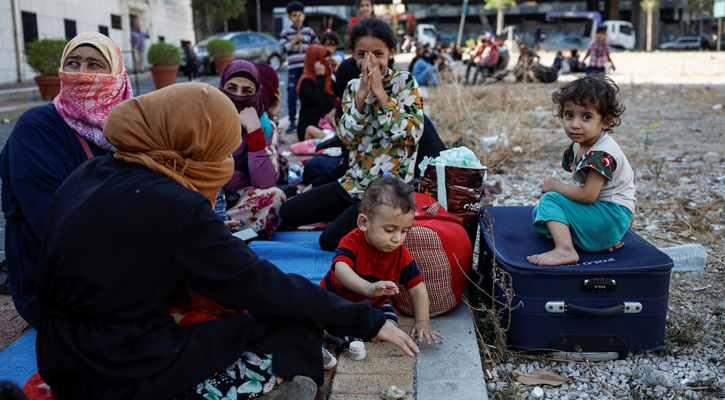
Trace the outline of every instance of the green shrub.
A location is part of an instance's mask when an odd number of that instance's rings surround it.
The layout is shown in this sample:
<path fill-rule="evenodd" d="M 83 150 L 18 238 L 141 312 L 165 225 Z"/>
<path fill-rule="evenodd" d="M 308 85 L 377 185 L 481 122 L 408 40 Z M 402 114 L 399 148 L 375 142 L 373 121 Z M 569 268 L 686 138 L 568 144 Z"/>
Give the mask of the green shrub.
<path fill-rule="evenodd" d="M 150 46 L 149 48 L 147 57 L 150 64 L 156 66 L 176 66 L 181 64 L 182 57 L 180 49 L 174 45 L 162 42 L 158 42 Z"/>
<path fill-rule="evenodd" d="M 234 56 L 235 46 L 231 41 L 223 39 L 213 39 L 208 42 L 207 47 L 210 58 L 232 57 Z"/>
<path fill-rule="evenodd" d="M 58 71 L 61 66 L 62 53 L 68 41 L 61 39 L 42 39 L 28 44 L 24 51 L 28 65 L 38 74 L 44 76 L 58 76 Z"/>

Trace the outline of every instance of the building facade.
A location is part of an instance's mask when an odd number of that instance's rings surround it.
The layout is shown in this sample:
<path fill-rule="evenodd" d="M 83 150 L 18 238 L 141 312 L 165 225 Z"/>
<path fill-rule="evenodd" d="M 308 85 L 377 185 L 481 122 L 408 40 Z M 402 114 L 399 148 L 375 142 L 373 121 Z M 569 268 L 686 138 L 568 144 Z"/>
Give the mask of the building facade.
<path fill-rule="evenodd" d="M 138 21 L 142 30 L 149 33 L 146 50 L 151 44 L 162 41 L 180 46 L 183 41 L 195 42 L 191 4 L 191 0 L 0 0 L 0 83 L 29 81 L 36 75 L 25 62 L 24 49 L 26 44 L 38 39 L 70 39 L 79 33 L 90 31 L 100 32 L 108 36 L 118 44 L 121 49 L 127 69 L 133 69 L 132 52 L 130 37 L 134 26 Z"/>

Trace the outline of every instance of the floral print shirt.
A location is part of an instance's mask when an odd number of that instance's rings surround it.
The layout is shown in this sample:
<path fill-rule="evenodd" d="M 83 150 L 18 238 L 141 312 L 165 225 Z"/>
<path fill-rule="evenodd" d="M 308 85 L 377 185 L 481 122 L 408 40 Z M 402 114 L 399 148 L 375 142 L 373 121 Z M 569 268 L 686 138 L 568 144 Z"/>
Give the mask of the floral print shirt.
<path fill-rule="evenodd" d="M 338 126 L 338 133 L 344 145 L 350 150 L 349 159 L 349 167 L 344 176 L 339 179 L 340 186 L 353 198 L 360 198 L 370 181 L 388 172 L 408 182 L 413 179 L 419 140 L 423 132 L 424 115 L 422 99 L 418 92 L 418 84 L 412 75 L 405 71 L 395 71 L 389 68 L 382 78 L 383 86 L 390 99 L 389 103 L 382 105 L 378 104 L 377 100 L 371 92 L 365 101 L 362 113 L 358 112 L 354 103 L 355 96 L 360 86 L 360 77 L 350 81 L 343 95 L 343 115 Z"/>
<path fill-rule="evenodd" d="M 573 173 L 573 178 L 577 184 L 583 185 L 586 180 L 587 173 L 592 169 L 603 175 L 606 179 L 597 200 L 613 202 L 627 208 L 633 213 L 635 209 L 635 196 L 634 174 L 626 157 L 617 143 L 608 133 L 603 133 L 594 145 L 579 160 L 575 159 L 580 147 L 578 143 L 571 143 L 564 152 L 562 160 L 562 169 Z"/>

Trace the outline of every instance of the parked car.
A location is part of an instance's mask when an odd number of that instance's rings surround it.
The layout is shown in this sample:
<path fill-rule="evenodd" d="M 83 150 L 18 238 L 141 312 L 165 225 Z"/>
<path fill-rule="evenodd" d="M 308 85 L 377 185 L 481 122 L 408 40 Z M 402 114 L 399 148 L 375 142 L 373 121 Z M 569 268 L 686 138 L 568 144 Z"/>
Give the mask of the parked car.
<path fill-rule="evenodd" d="M 671 42 L 662 43 L 659 47 L 662 50 L 697 50 L 702 48 L 702 38 L 697 36 L 684 36 L 678 38 Z"/>
<path fill-rule="evenodd" d="M 213 74 L 217 73 L 215 65 L 211 61 L 206 47 L 209 41 L 213 39 L 218 38 L 229 40 L 235 45 L 235 50 L 234 57 L 256 63 L 266 62 L 276 69 L 280 68 L 285 59 L 283 55 L 279 53 L 279 41 L 264 34 L 253 32 L 228 32 L 214 34 L 197 43 L 194 47 L 197 57 L 203 64 L 207 74 Z"/>
<path fill-rule="evenodd" d="M 543 42 L 539 43 L 539 48 L 542 50 L 551 51 L 555 51 L 575 49 L 586 49 L 590 41 L 589 39 L 583 36 L 569 35 L 567 36 L 557 36 Z"/>

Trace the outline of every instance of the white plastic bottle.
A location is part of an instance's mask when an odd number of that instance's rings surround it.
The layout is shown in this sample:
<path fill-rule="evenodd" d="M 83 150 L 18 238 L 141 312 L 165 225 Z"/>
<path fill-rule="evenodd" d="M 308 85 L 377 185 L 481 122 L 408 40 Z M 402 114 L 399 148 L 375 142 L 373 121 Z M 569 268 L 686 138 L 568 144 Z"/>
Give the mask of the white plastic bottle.
<path fill-rule="evenodd" d="M 707 254 L 706 250 L 702 245 L 695 243 L 692 243 L 664 248 L 658 248 L 663 252 L 669 256 L 673 260 L 674 264 L 673 271 L 694 271 L 704 269 L 707 263 Z"/>

